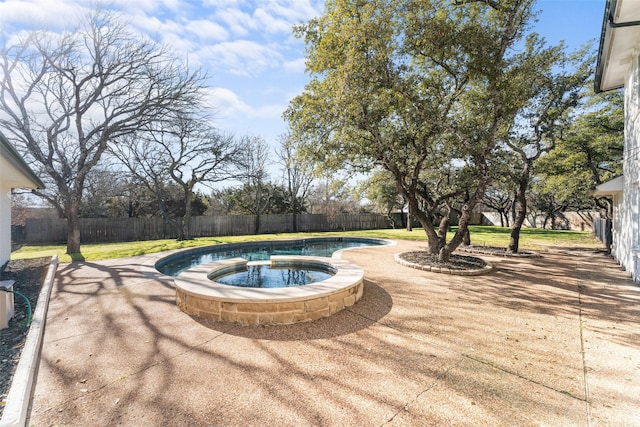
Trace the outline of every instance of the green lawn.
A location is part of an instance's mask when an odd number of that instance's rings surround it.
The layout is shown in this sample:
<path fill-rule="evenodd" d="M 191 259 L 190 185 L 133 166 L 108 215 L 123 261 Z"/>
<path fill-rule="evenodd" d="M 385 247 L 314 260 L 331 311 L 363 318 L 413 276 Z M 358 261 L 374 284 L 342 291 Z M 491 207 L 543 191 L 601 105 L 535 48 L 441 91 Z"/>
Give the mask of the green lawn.
<path fill-rule="evenodd" d="M 116 243 L 82 244 L 82 253 L 70 255 L 65 254 L 66 245 L 43 245 L 25 246 L 12 254 L 12 259 L 32 258 L 50 256 L 57 254 L 60 262 L 85 261 L 93 261 L 148 254 L 175 249 L 215 244 L 226 242 L 239 242 L 291 238 L 300 238 L 312 236 L 352 236 L 373 237 L 390 239 L 426 241 L 426 236 L 422 228 L 417 228 L 410 232 L 403 229 L 390 230 L 386 229 L 358 231 L 335 233 L 290 233 L 202 238 L 187 241 L 165 240 L 143 241 Z M 602 244 L 589 232 L 566 231 L 562 230 L 522 229 L 520 248 L 538 251 L 544 251 L 554 246 L 573 247 L 602 248 Z M 496 226 L 470 226 L 472 243 L 478 245 L 497 246 L 506 247 L 509 241 L 510 229 Z"/>

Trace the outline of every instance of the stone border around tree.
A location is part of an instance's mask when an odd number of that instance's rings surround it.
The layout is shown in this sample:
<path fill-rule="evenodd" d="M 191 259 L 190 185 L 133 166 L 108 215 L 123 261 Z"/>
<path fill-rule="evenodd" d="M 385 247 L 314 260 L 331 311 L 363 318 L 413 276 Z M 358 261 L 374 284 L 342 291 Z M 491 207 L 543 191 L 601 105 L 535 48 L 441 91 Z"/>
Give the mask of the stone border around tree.
<path fill-rule="evenodd" d="M 436 273 L 463 276 L 477 276 L 487 274 L 494 270 L 494 266 L 485 260 L 486 265 L 484 267 L 477 269 L 459 270 L 414 263 L 403 260 L 401 257 L 404 253 L 399 253 L 394 255 L 394 260 L 401 265 L 411 268 Z"/>

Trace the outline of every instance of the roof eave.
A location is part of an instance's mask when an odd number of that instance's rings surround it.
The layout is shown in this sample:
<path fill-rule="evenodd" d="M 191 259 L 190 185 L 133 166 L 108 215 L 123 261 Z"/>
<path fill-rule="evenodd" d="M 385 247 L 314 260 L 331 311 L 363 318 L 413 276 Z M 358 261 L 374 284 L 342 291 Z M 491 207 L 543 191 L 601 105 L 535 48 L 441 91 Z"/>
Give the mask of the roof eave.
<path fill-rule="evenodd" d="M 10 144 L 4 135 L 0 131 L 0 154 L 10 160 L 17 169 L 29 179 L 33 183 L 35 188 L 40 189 L 44 189 L 45 185 L 40 179 L 26 163 L 20 155 L 15 149 L 12 144 Z"/>
<path fill-rule="evenodd" d="M 624 185 L 624 175 L 616 177 L 597 186 L 592 192 L 592 196 L 597 197 L 610 197 L 619 194 L 623 193 Z"/>
<path fill-rule="evenodd" d="M 602 88 L 602 80 L 605 66 L 607 62 L 605 58 L 609 55 L 611 35 L 611 25 L 610 25 L 612 13 L 611 11 L 616 9 L 615 8 L 617 0 L 607 0 L 606 2 L 601 33 L 594 83 L 594 89 L 596 93 L 599 93 L 607 90 L 618 89 L 616 88 L 607 88 L 606 90 Z"/>

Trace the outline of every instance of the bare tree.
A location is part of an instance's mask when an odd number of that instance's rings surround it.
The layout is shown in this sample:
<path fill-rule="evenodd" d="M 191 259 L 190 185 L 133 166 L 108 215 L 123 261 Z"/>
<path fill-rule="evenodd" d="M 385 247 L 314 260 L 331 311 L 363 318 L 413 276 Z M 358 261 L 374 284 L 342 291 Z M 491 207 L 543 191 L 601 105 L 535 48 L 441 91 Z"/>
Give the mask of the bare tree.
<path fill-rule="evenodd" d="M 206 120 L 189 115 L 178 115 L 160 127 L 141 133 L 139 138 L 133 137 L 113 147 L 112 151 L 123 163 L 136 180 L 157 195 L 160 210 L 167 219 L 179 226 L 179 240 L 191 239 L 190 228 L 194 190 L 198 184 L 207 185 L 237 177 L 240 173 L 239 166 L 244 151 L 242 141 L 238 141 L 231 135 L 222 134 L 212 127 Z M 177 220 L 170 215 L 166 207 L 167 186 L 169 182 L 181 187 L 183 210 L 183 215 Z"/>
<path fill-rule="evenodd" d="M 299 214 L 304 210 L 304 206 L 314 179 L 314 175 L 310 165 L 301 160 L 295 141 L 290 134 L 286 134 L 281 136 L 279 140 L 280 146 L 277 155 L 283 167 L 283 187 L 286 191 L 286 201 L 289 211 L 293 216 L 293 230 L 297 232 L 298 228 L 297 219 Z"/>
<path fill-rule="evenodd" d="M 255 222 L 254 233 L 259 233 L 260 227 L 260 218 L 270 203 L 267 189 L 268 173 L 267 168 L 270 161 L 269 148 L 266 142 L 263 138 L 256 136 L 243 136 L 242 141 L 244 148 L 244 157 L 242 161 L 242 170 L 241 175 L 246 189 L 251 192 L 251 196 L 253 200 L 251 209 L 256 217 Z"/>
<path fill-rule="evenodd" d="M 77 27 L 59 34 L 36 30 L 18 38 L 16 44 L 0 46 L 0 106 L 0 125 L 29 161 L 37 165 L 53 192 L 37 193 L 64 213 L 67 220 L 67 253 L 80 253 L 80 232 L 78 218 L 87 175 L 100 161 L 107 148 L 115 142 L 197 102 L 201 97 L 205 75 L 199 72 L 191 73 L 161 46 L 133 32 L 118 14 L 98 8 L 88 14 Z"/>

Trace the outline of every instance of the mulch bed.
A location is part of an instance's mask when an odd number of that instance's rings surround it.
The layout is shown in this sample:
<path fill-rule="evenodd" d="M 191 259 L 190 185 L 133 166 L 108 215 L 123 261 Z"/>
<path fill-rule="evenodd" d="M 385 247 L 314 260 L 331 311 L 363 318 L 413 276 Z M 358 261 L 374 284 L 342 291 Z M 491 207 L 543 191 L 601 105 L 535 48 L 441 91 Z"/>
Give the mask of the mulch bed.
<path fill-rule="evenodd" d="M 0 417 L 2 414 L 15 369 L 18 363 L 29 328 L 27 324 L 28 311 L 26 302 L 19 296 L 14 294 L 14 318 L 10 320 L 8 328 L 0 330 Z M 51 257 L 22 260 L 10 260 L 0 271 L 0 280 L 14 280 L 14 290 L 26 296 L 30 302 L 33 312 L 36 306 L 37 300 L 50 263 Z"/>
<path fill-rule="evenodd" d="M 456 271 L 475 270 L 481 269 L 487 265 L 487 262 L 478 257 L 452 254 L 448 262 L 442 262 L 438 260 L 438 256 L 429 253 L 425 251 L 414 251 L 412 252 L 406 252 L 399 255 L 402 260 L 415 264 L 443 268 Z"/>
<path fill-rule="evenodd" d="M 489 246 L 471 245 L 466 246 L 459 246 L 457 249 L 458 251 L 468 253 L 490 255 L 496 256 L 519 257 L 540 257 L 540 254 L 536 252 L 524 250 L 520 250 L 516 253 L 507 253 L 507 248 L 503 247 Z"/>

